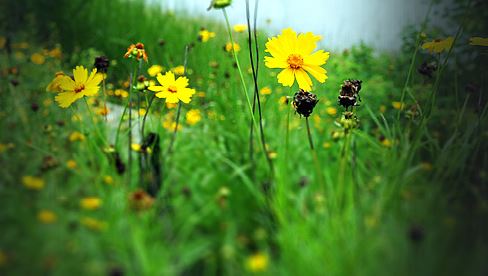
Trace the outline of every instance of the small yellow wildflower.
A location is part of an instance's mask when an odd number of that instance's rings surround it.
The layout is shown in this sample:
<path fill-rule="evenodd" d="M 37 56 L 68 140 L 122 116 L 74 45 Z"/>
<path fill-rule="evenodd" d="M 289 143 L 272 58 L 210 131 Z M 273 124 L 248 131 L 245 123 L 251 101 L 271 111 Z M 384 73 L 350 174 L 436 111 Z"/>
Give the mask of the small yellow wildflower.
<path fill-rule="evenodd" d="M 75 160 L 70 159 L 70 161 L 69 159 L 66 163 L 67 168 L 72 169 L 73 169 L 77 168 L 77 164 Z"/>
<path fill-rule="evenodd" d="M 241 33 L 247 30 L 247 25 L 243 24 L 237 24 L 233 26 L 233 30 L 238 33 Z"/>
<path fill-rule="evenodd" d="M 58 47 L 57 47 L 53 49 L 49 51 L 48 51 L 47 55 L 51 57 L 52 58 L 61 59 L 62 55 L 62 52 L 60 48 Z"/>
<path fill-rule="evenodd" d="M 141 145 L 136 143 L 132 143 L 134 144 L 131 144 L 131 148 L 133 151 L 140 152 L 141 150 Z"/>
<path fill-rule="evenodd" d="M 211 32 L 207 30 L 204 28 L 203 28 L 199 31 L 198 36 L 198 40 L 204 43 L 211 39 L 212 38 L 213 38 L 217 35 L 213 32 Z"/>
<path fill-rule="evenodd" d="M 488 38 L 478 37 L 473 37 L 471 38 L 470 39 L 470 45 L 477 46 L 488 46 Z"/>
<path fill-rule="evenodd" d="M 61 85 L 61 81 L 64 77 L 65 76 L 64 72 L 57 72 L 55 75 L 54 79 L 50 82 L 46 88 L 46 91 L 51 92 L 55 92 L 59 93 L 63 92 L 63 90 L 60 85 Z"/>
<path fill-rule="evenodd" d="M 312 81 L 308 74 L 310 74 L 321 83 L 324 83 L 327 78 L 327 71 L 321 67 L 326 63 L 329 58 L 330 53 L 321 50 L 311 53 L 315 50 L 317 43 L 321 38 L 310 32 L 298 35 L 294 30 L 288 28 L 283 30 L 281 34 L 276 37 L 270 38 L 266 44 L 266 50 L 271 56 L 265 56 L 265 65 L 269 68 L 273 69 L 278 68 L 283 69 L 277 76 L 278 82 L 284 86 L 292 86 L 296 80 L 298 82 L 299 88 L 305 91 L 311 91 L 312 87 Z"/>
<path fill-rule="evenodd" d="M 327 107 L 326 109 L 326 113 L 331 116 L 335 116 L 337 113 L 337 109 L 333 107 Z"/>
<path fill-rule="evenodd" d="M 393 102 L 392 103 L 392 107 L 397 110 L 400 110 L 404 108 L 404 104 L 400 103 L 402 102 L 395 101 Z"/>
<path fill-rule="evenodd" d="M 276 159 L 278 155 L 277 152 L 273 151 L 269 151 L 268 153 L 268 157 L 271 159 Z"/>
<path fill-rule="evenodd" d="M 111 176 L 107 175 L 103 177 L 103 182 L 108 185 L 112 185 L 114 182 L 113 177 Z"/>
<path fill-rule="evenodd" d="M 72 142 L 80 141 L 80 142 L 85 140 L 85 136 L 81 132 L 75 131 L 73 132 L 69 135 L 69 141 Z"/>
<path fill-rule="evenodd" d="M 107 223 L 103 221 L 98 220 L 94 218 L 88 217 L 83 217 L 80 222 L 81 224 L 91 230 L 97 231 L 101 231 L 106 229 L 107 227 Z"/>
<path fill-rule="evenodd" d="M 270 87 L 268 86 L 263 87 L 260 91 L 260 94 L 264 95 L 268 95 L 272 93 L 272 91 Z"/>
<path fill-rule="evenodd" d="M 386 138 L 382 140 L 381 143 L 383 146 L 387 147 L 391 147 L 393 144 L 393 142 L 389 139 Z"/>
<path fill-rule="evenodd" d="M 140 116 L 144 116 L 146 113 L 147 112 L 145 108 L 140 108 L 138 112 Z"/>
<path fill-rule="evenodd" d="M 256 254 L 249 256 L 246 262 L 246 266 L 249 271 L 253 273 L 266 271 L 268 264 L 269 261 L 268 256 L 262 253 L 256 253 Z"/>
<path fill-rule="evenodd" d="M 236 53 L 240 51 L 241 49 L 240 45 L 235 42 L 233 43 L 235 44 L 233 44 L 229 42 L 224 46 L 224 50 L 227 52 L 232 52 L 232 50 L 233 48 Z"/>
<path fill-rule="evenodd" d="M 44 180 L 42 178 L 31 176 L 23 176 L 22 179 L 22 184 L 27 188 L 33 190 L 40 190 L 44 188 L 45 184 Z"/>
<path fill-rule="evenodd" d="M 47 210 L 41 210 L 37 215 L 38 220 L 41 222 L 45 224 L 49 224 L 53 223 L 57 220 L 57 216 L 54 212 Z"/>
<path fill-rule="evenodd" d="M 172 72 L 176 75 L 181 76 L 185 74 L 185 67 L 182 65 L 178 65 L 180 66 L 177 66 L 171 69 Z"/>
<path fill-rule="evenodd" d="M 323 146 L 325 149 L 329 149 L 331 147 L 331 143 L 329 142 L 325 142 L 324 141 Z"/>
<path fill-rule="evenodd" d="M 194 125 L 198 123 L 202 118 L 200 110 L 196 109 L 190 109 L 186 114 L 186 121 L 188 125 Z"/>
<path fill-rule="evenodd" d="M 185 103 L 189 103 L 193 94 L 195 94 L 195 89 L 188 88 L 189 80 L 185 77 L 180 77 L 179 76 L 177 80 L 172 72 L 168 72 L 164 75 L 158 73 L 157 79 L 161 86 L 151 86 L 147 89 L 156 92 L 156 97 L 161 98 L 165 98 L 167 103 L 177 103 L 181 101 Z"/>
<path fill-rule="evenodd" d="M 147 73 L 148 71 L 149 76 L 154 77 L 158 74 L 163 72 L 164 68 L 162 66 L 158 65 L 152 65 L 149 69 L 148 67 Z"/>
<path fill-rule="evenodd" d="M 422 46 L 422 48 L 427 50 L 431 53 L 441 53 L 441 52 L 450 50 L 452 46 L 454 41 L 454 37 L 449 37 L 443 40 L 438 39 L 433 41 L 424 43 Z"/>
<path fill-rule="evenodd" d="M 97 70 L 93 69 L 90 75 L 88 77 L 88 70 L 82 66 L 77 66 L 73 71 L 74 80 L 70 77 L 66 76 L 63 77 L 60 82 L 60 87 L 65 91 L 60 93 L 54 98 L 58 103 L 60 107 L 65 108 L 69 107 L 72 103 L 81 98 L 85 96 L 93 96 L 98 93 L 100 83 L 103 79 L 103 74 L 97 74 Z"/>
<path fill-rule="evenodd" d="M 206 93 L 204 92 L 197 92 L 197 96 L 202 98 L 206 96 Z"/>
<path fill-rule="evenodd" d="M 174 131 L 176 127 L 176 122 L 173 120 L 165 119 L 162 124 L 165 129 L 170 131 Z M 181 124 L 178 124 L 176 131 L 180 131 L 182 128 Z"/>
<path fill-rule="evenodd" d="M 87 197 L 80 200 L 80 205 L 83 209 L 90 210 L 94 210 L 99 208 L 102 204 L 102 202 L 100 198 L 96 197 Z"/>
<path fill-rule="evenodd" d="M 45 63 L 45 58 L 42 54 L 38 53 L 35 53 L 31 55 L 31 60 L 34 64 L 41 65 Z"/>
<path fill-rule="evenodd" d="M 134 58 L 139 61 L 141 58 L 146 62 L 148 61 L 148 57 L 144 47 L 144 44 L 139 42 L 140 43 L 132 44 L 128 47 L 127 51 L 124 56 L 124 58 Z"/>
<path fill-rule="evenodd" d="M 128 92 L 122 89 L 117 89 L 114 91 L 114 95 L 120 97 L 124 98 L 128 97 L 129 93 L 128 95 Z"/>
<path fill-rule="evenodd" d="M 226 7 L 232 4 L 232 0 L 212 0 L 208 9 L 206 10 L 210 10 L 212 8 L 217 9 L 221 9 Z"/>

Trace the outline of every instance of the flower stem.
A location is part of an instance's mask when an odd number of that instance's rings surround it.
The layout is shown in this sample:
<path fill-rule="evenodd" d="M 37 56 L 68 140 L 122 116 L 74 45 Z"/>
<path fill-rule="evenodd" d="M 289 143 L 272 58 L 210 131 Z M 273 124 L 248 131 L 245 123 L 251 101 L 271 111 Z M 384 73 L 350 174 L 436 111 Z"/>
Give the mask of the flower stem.
<path fill-rule="evenodd" d="M 152 105 L 153 101 L 155 98 L 155 94 L 154 94 L 149 101 L 148 106 L 147 104 L 147 109 L 144 115 L 142 122 L 142 126 L 141 135 L 142 139 L 144 139 L 144 134 L 146 119 Z"/>
<path fill-rule="evenodd" d="M 173 133 L 168 147 L 166 156 L 170 156 L 171 152 L 172 154 L 173 146 L 176 138 L 177 130 L 178 132 L 179 121 L 181 110 L 181 102 L 179 102 L 178 105 L 177 114 L 175 120 L 175 125 Z"/>
<path fill-rule="evenodd" d="M 314 151 L 314 147 L 311 133 L 309 122 L 309 117 L 306 117 L 305 120 L 306 120 L 306 124 L 308 137 L 310 148 L 313 152 Z"/>

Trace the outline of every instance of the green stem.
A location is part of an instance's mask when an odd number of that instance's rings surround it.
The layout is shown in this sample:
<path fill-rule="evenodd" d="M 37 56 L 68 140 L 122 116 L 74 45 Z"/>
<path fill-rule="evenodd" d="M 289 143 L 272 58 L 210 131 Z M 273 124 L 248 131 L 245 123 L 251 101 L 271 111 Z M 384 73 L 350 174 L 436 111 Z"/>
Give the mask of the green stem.
<path fill-rule="evenodd" d="M 304 118 L 306 119 L 306 123 L 308 139 L 310 147 L 311 150 L 314 151 L 314 147 L 311 133 L 310 128 L 309 121 L 309 117 Z"/>

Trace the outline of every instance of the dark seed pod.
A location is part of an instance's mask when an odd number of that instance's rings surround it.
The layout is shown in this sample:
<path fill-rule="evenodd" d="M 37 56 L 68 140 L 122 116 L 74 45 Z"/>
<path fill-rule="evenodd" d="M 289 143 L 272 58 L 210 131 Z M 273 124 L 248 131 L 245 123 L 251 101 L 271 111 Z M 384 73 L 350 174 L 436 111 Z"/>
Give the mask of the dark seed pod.
<path fill-rule="evenodd" d="M 99 72 L 106 73 L 109 66 L 109 59 L 105 56 L 100 56 L 95 58 L 94 66 L 97 70 Z"/>
<path fill-rule="evenodd" d="M 296 112 L 301 115 L 305 117 L 309 117 L 313 111 L 314 108 L 318 102 L 317 96 L 314 94 L 301 90 L 295 94 L 292 102 Z"/>
<path fill-rule="evenodd" d="M 348 109 L 349 106 L 356 106 L 358 99 L 360 102 L 359 93 L 361 89 L 362 80 L 345 80 L 341 87 L 340 92 L 340 94 L 338 98 L 339 100 L 339 104 L 347 109 Z"/>
<path fill-rule="evenodd" d="M 432 62 L 428 63 L 427 62 L 423 62 L 419 67 L 417 70 L 419 74 L 432 78 L 433 77 L 433 73 L 437 70 L 437 66 L 436 62 Z"/>

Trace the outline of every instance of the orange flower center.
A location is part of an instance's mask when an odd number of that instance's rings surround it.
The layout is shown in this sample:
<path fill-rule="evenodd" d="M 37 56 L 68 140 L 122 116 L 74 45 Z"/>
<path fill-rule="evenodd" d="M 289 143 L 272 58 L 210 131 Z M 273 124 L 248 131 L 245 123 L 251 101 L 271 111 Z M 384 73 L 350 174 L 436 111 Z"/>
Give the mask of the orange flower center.
<path fill-rule="evenodd" d="M 77 93 L 78 93 L 84 90 L 85 88 L 84 84 L 81 84 L 77 87 L 75 87 L 74 92 Z"/>
<path fill-rule="evenodd" d="M 168 89 L 168 91 L 172 93 L 176 93 L 177 91 L 177 87 L 172 85 L 173 86 L 169 86 Z"/>
<path fill-rule="evenodd" d="M 289 64 L 290 69 L 300 69 L 303 65 L 303 59 L 301 55 L 295 54 L 290 54 L 287 60 L 288 65 Z"/>

